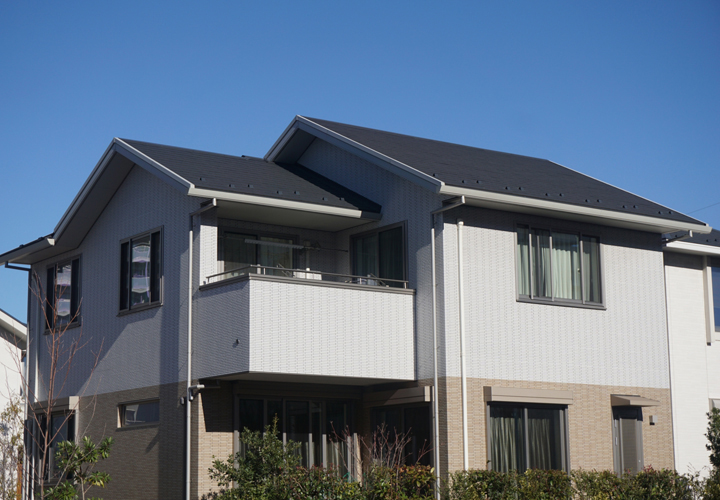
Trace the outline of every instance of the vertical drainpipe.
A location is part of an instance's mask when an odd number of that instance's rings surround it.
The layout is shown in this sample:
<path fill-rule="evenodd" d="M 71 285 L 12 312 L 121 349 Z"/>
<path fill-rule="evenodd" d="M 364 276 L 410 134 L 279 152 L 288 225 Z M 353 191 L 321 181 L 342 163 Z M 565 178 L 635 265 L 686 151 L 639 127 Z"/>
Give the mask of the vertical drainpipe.
<path fill-rule="evenodd" d="M 463 269 L 462 235 L 462 231 L 464 224 L 463 220 L 458 219 L 457 224 L 457 246 L 458 274 L 459 329 L 460 345 L 461 377 L 463 444 L 463 466 L 466 472 L 469 468 L 468 443 L 467 406 L 467 391 L 465 353 L 465 329 Z"/>
<path fill-rule="evenodd" d="M 446 203 L 441 209 L 431 212 L 431 264 L 432 286 L 432 306 L 433 356 L 434 370 L 433 381 L 434 385 L 433 398 L 433 430 L 434 434 L 433 438 L 436 485 L 435 492 L 436 499 L 440 500 L 440 448 L 439 439 L 440 435 L 439 428 L 439 381 L 438 358 L 437 319 L 437 287 L 436 266 L 435 229 L 435 216 L 440 213 L 460 206 L 465 204 L 465 197 L 462 196 Z"/>
<path fill-rule="evenodd" d="M 212 201 L 198 210 L 190 214 L 188 258 L 188 295 L 187 338 L 187 384 L 185 406 L 186 410 L 185 463 L 185 499 L 190 500 L 191 482 L 191 401 L 193 398 L 195 388 L 192 383 L 192 315 L 193 293 L 193 255 L 194 217 L 217 205 L 216 199 L 212 199 Z"/>
<path fill-rule="evenodd" d="M 437 288 L 436 265 L 435 232 L 435 214 L 431 215 L 432 220 L 431 233 L 431 259 L 432 281 L 432 313 L 433 345 L 433 361 L 434 365 L 433 388 L 433 405 L 434 457 L 436 484 L 436 499 L 440 499 L 440 490 L 439 486 L 440 474 L 439 419 L 439 410 L 438 391 L 439 387 L 438 364 L 437 315 Z"/>

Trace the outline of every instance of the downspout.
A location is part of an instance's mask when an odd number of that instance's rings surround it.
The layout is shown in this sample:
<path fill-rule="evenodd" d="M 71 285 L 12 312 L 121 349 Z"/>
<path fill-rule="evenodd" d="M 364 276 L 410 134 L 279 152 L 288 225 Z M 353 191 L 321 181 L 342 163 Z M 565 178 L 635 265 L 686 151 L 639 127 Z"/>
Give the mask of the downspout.
<path fill-rule="evenodd" d="M 187 308 L 188 312 L 187 323 L 187 383 L 185 407 L 186 407 L 186 421 L 185 452 L 186 457 L 185 470 L 185 477 L 186 481 L 185 490 L 185 499 L 190 500 L 191 482 L 191 402 L 194 397 L 195 390 L 202 388 L 201 386 L 193 386 L 192 381 L 192 316 L 193 294 L 193 259 L 194 217 L 216 206 L 218 202 L 213 198 L 209 203 L 189 215 L 189 221 L 188 274 L 188 304 Z"/>
<path fill-rule="evenodd" d="M 465 352 L 465 326 L 464 301 L 463 258 L 462 247 L 463 243 L 462 238 L 462 230 L 465 224 L 460 218 L 457 222 L 457 244 L 458 274 L 458 294 L 459 326 L 460 348 L 461 374 L 462 412 L 463 442 L 463 463 L 465 471 L 469 470 L 468 443 L 467 404 L 467 390 Z"/>
<path fill-rule="evenodd" d="M 432 319 L 433 341 L 433 365 L 434 369 L 433 378 L 433 432 L 435 476 L 436 480 L 435 495 L 438 500 L 440 499 L 440 490 L 439 486 L 440 476 L 439 415 L 439 390 L 438 357 L 437 320 L 437 283 L 436 270 L 435 225 L 435 216 L 438 214 L 464 204 L 466 199 L 462 196 L 456 201 L 448 204 L 437 210 L 431 212 L 431 261 L 432 289 Z"/>

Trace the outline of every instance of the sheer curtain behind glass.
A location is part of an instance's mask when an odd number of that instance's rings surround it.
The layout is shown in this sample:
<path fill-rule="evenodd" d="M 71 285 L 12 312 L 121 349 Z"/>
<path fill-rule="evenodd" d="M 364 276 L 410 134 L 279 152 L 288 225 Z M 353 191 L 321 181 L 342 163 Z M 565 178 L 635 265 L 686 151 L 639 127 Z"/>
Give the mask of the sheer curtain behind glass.
<path fill-rule="evenodd" d="M 591 302 L 601 302 L 600 277 L 600 253 L 599 242 L 597 238 L 593 237 L 583 236 L 583 260 L 584 300 Z"/>
<path fill-rule="evenodd" d="M 552 251 L 554 296 L 557 298 L 570 299 L 576 300 L 580 299 L 580 279 L 579 240 L 578 235 L 554 232 L 552 238 Z"/>
<path fill-rule="evenodd" d="M 529 231 L 527 227 L 518 227 L 517 232 L 517 263 L 518 285 L 518 295 L 530 296 L 530 283 L 531 279 L 530 274 L 530 260 Z"/>
<path fill-rule="evenodd" d="M 560 426 L 560 411 L 552 409 L 527 408 L 528 448 L 528 468 L 562 470 L 562 446 Z"/>
<path fill-rule="evenodd" d="M 494 471 L 506 472 L 513 470 L 523 471 L 525 462 L 524 455 L 524 440 L 523 409 L 518 407 L 496 406 L 490 406 L 490 413 L 490 466 Z"/>
<path fill-rule="evenodd" d="M 550 239 L 550 232 L 545 230 L 533 230 L 533 263 L 534 285 L 535 283 L 534 294 L 537 297 L 552 297 L 551 282 L 551 262 Z"/>

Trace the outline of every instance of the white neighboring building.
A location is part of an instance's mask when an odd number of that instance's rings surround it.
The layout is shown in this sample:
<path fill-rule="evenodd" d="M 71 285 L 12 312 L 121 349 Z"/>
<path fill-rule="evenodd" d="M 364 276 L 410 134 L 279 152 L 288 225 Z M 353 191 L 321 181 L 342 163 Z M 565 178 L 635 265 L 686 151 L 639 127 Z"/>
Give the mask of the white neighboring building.
<path fill-rule="evenodd" d="M 720 231 L 714 230 L 709 234 L 667 243 L 665 247 L 665 266 L 673 426 L 676 469 L 680 472 L 699 470 L 710 466 L 709 453 L 706 448 L 707 413 L 711 407 L 720 408 Z"/>
<path fill-rule="evenodd" d="M 22 387 L 22 379 L 20 370 L 24 367 L 22 352 L 26 347 L 27 330 L 26 325 L 11 316 L 0 308 L 0 412 L 4 409 L 11 393 L 20 394 Z"/>

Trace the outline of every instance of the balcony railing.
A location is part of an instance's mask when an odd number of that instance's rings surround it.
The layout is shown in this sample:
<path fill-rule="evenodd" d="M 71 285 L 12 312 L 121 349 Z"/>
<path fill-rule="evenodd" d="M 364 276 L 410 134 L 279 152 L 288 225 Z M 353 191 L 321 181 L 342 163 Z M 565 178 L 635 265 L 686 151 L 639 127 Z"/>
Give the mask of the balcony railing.
<path fill-rule="evenodd" d="M 303 270 L 280 267 L 276 267 L 256 265 L 248 265 L 208 276 L 205 281 L 208 285 L 232 278 L 253 275 L 275 276 L 279 277 L 309 280 L 318 280 L 341 283 L 381 287 L 403 288 L 408 289 L 408 281 L 382 278 L 379 278 L 373 275 L 361 276 L 333 273 L 307 269 Z"/>

